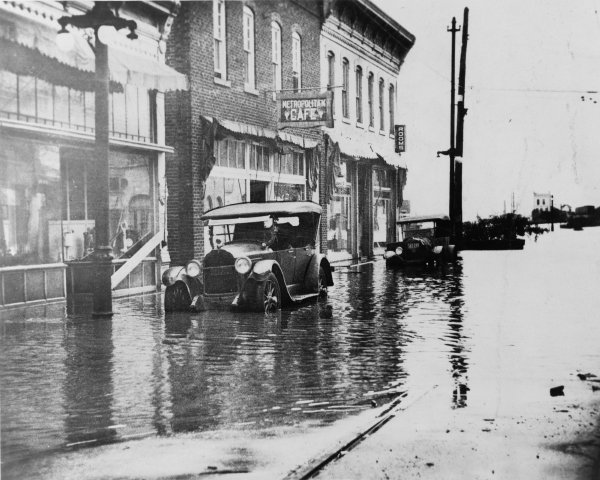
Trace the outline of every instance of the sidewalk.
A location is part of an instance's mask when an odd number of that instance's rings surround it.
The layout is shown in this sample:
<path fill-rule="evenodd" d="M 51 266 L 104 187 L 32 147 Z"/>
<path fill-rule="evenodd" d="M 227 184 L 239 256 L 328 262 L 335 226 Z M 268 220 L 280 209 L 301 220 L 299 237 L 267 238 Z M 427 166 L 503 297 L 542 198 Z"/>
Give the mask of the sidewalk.
<path fill-rule="evenodd" d="M 398 411 L 394 417 L 379 430 L 320 470 L 317 478 L 342 480 L 355 479 L 491 479 L 595 479 L 600 479 L 600 392 L 592 390 L 590 382 L 584 382 L 576 377 L 565 386 L 566 396 L 543 398 L 533 410 L 536 414 L 506 415 L 491 412 L 486 416 L 469 409 L 439 409 L 441 390 L 434 389 L 403 411 Z"/>

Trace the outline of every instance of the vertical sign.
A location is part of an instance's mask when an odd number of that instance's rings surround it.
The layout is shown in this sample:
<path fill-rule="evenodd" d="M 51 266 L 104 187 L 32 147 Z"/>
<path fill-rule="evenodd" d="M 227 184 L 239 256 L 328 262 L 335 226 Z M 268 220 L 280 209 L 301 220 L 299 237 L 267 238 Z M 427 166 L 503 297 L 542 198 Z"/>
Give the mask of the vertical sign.
<path fill-rule="evenodd" d="M 395 152 L 398 153 L 405 152 L 406 144 L 405 129 L 405 125 L 395 125 Z"/>

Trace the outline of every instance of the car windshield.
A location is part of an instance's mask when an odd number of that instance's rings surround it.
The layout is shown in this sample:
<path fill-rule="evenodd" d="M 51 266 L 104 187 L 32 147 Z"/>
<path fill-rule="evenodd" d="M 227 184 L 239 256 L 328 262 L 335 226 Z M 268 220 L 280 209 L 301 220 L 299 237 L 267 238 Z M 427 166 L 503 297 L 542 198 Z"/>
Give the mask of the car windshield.
<path fill-rule="evenodd" d="M 318 223 L 318 217 L 311 214 L 300 214 L 300 215 L 280 217 L 273 215 L 269 216 L 217 221 L 213 220 L 209 221 L 209 237 L 211 245 L 214 249 L 216 244 L 226 245 L 231 243 L 250 242 L 263 243 L 274 250 L 292 247 L 297 248 L 309 245 L 314 245 L 315 234 Z"/>
<path fill-rule="evenodd" d="M 439 220 L 437 221 L 433 221 L 411 222 L 402 224 L 402 238 L 405 239 L 413 237 L 428 238 L 430 239 L 449 236 L 450 234 L 450 222 L 443 220 Z"/>

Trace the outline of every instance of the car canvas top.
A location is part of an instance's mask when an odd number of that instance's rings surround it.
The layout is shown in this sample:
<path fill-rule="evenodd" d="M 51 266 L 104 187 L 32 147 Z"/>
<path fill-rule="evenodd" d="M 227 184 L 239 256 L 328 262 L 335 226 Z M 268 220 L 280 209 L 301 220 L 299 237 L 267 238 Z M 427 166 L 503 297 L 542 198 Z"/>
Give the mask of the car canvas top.
<path fill-rule="evenodd" d="M 449 221 L 449 217 L 444 215 L 428 215 L 426 216 L 418 216 L 402 218 L 397 221 L 397 224 L 402 224 L 413 223 L 433 221 Z"/>
<path fill-rule="evenodd" d="M 307 213 L 321 214 L 321 208 L 318 204 L 308 201 L 272 201 L 274 202 L 250 203 L 239 203 L 215 208 L 205 213 L 201 218 L 202 220 L 233 219 L 249 217 L 258 217 L 268 215 L 288 216 Z"/>

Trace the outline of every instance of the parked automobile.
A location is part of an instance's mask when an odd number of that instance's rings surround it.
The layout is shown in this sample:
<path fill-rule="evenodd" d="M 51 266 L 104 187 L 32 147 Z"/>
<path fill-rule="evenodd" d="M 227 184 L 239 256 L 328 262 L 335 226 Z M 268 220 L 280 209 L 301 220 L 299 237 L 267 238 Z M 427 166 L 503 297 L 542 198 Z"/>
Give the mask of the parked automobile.
<path fill-rule="evenodd" d="M 176 311 L 193 309 L 202 310 L 212 306 L 225 305 L 247 309 L 271 312 L 281 307 L 314 297 L 326 295 L 328 286 L 333 286 L 332 269 L 326 257 L 315 250 L 315 242 L 322 208 L 313 202 L 303 201 L 287 202 L 241 203 L 212 209 L 201 216 L 207 223 L 211 248 L 202 261 L 191 259 L 186 266 L 172 267 L 165 271 L 162 280 L 165 287 L 165 311 Z"/>
<path fill-rule="evenodd" d="M 386 266 L 390 268 L 416 264 L 427 264 L 431 265 L 445 261 L 453 261 L 456 257 L 456 250 L 455 245 L 450 244 L 451 224 L 448 216 L 432 216 L 410 217 L 401 219 L 397 223 L 400 227 L 402 237 L 401 241 L 387 244 L 384 254 Z"/>

